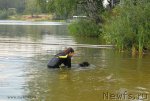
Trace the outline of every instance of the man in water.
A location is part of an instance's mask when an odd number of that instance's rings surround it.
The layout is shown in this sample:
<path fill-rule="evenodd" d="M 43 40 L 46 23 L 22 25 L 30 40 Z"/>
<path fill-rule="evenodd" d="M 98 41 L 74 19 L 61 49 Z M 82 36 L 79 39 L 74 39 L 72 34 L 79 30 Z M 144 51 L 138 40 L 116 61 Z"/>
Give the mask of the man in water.
<path fill-rule="evenodd" d="M 55 55 L 56 56 L 52 58 L 49 62 L 47 66 L 50 68 L 60 68 L 58 67 L 62 64 L 64 64 L 66 67 L 71 68 L 71 58 L 74 54 L 74 49 L 70 47 L 66 49 L 62 52 Z"/>

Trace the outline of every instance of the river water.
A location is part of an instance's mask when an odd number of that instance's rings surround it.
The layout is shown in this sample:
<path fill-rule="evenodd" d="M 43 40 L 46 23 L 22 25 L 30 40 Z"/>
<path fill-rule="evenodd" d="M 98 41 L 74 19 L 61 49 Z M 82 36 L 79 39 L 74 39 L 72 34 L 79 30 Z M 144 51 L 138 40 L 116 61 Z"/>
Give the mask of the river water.
<path fill-rule="evenodd" d="M 99 39 L 77 38 L 68 34 L 67 29 L 67 25 L 63 23 L 50 23 L 46 22 L 42 23 L 22 22 L 18 22 L 14 23 L 14 21 L 10 23 L 1 21 L 0 28 L 0 101 L 150 101 L 150 54 L 144 54 L 144 57 L 133 56 L 129 53 L 120 53 L 116 52 L 114 48 L 110 47 L 101 47 Z M 66 47 L 74 47 L 76 55 L 72 59 L 72 68 L 70 69 L 63 68 L 59 69 L 51 69 L 47 68 L 47 64 L 50 58 L 51 58 L 57 53 L 64 49 Z M 91 65 L 85 68 L 78 67 L 78 63 L 83 61 L 88 61 Z"/>

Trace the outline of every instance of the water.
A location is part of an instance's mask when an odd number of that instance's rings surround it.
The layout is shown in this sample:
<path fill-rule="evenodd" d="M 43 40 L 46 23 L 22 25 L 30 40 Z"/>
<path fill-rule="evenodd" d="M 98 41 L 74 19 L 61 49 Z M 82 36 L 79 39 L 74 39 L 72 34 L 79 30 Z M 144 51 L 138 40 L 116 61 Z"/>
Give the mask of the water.
<path fill-rule="evenodd" d="M 133 57 L 130 53 L 120 53 L 116 52 L 113 48 L 99 47 L 99 40 L 95 39 L 80 38 L 76 38 L 68 34 L 66 25 L 58 24 L 57 25 L 51 24 L 42 26 L 44 24 L 38 25 L 33 24 L 27 25 L 14 25 L 4 24 L 0 25 L 0 101 L 120 101 L 119 98 L 123 101 L 149 101 L 150 85 L 150 54 L 146 54 L 141 58 L 137 56 Z M 73 66 L 71 70 L 63 68 L 61 69 L 48 69 L 47 64 L 48 60 L 61 50 L 68 46 L 72 46 L 75 50 L 76 54 L 72 59 Z M 76 65 L 83 61 L 87 61 L 92 64 L 90 67 L 84 68 L 80 68 Z M 120 94 L 121 98 L 119 96 Z"/>

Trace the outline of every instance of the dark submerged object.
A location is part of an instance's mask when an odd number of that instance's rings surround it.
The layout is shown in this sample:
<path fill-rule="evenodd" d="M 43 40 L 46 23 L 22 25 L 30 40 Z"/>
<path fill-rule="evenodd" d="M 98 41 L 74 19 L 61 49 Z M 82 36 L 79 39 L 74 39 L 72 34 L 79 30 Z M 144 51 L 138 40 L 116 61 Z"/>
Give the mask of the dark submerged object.
<path fill-rule="evenodd" d="M 88 67 L 90 64 L 89 63 L 85 61 L 85 62 L 80 63 L 79 66 L 82 67 Z"/>

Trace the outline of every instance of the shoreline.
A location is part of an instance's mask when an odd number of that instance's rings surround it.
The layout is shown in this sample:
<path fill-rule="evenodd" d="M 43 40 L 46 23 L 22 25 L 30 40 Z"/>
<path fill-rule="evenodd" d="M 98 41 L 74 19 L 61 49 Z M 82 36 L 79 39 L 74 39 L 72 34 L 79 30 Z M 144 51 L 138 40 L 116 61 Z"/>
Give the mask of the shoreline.
<path fill-rule="evenodd" d="M 10 20 L 13 21 L 11 20 L 18 21 L 24 21 L 37 22 L 41 21 L 54 22 L 65 22 L 65 20 L 53 19 L 55 18 L 51 15 L 41 14 L 37 15 L 32 15 L 34 16 L 30 15 L 16 15 L 10 16 L 6 19 L 0 19 L 1 20 Z"/>

